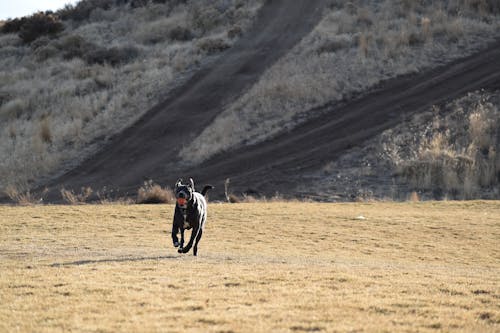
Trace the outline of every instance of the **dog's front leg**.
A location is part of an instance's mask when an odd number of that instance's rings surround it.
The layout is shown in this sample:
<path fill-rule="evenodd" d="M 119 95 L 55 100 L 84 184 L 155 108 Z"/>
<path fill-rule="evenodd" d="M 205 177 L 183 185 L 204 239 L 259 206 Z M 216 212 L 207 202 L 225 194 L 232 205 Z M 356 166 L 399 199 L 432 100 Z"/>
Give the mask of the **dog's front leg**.
<path fill-rule="evenodd" d="M 172 231 L 171 234 L 174 247 L 178 247 L 180 245 L 179 242 L 177 235 L 180 229 L 176 223 L 174 222 L 172 227 Z"/>
<path fill-rule="evenodd" d="M 182 253 L 183 252 L 184 240 L 184 228 L 182 227 L 180 227 L 180 232 L 181 236 L 180 245 L 178 251 L 178 253 Z"/>

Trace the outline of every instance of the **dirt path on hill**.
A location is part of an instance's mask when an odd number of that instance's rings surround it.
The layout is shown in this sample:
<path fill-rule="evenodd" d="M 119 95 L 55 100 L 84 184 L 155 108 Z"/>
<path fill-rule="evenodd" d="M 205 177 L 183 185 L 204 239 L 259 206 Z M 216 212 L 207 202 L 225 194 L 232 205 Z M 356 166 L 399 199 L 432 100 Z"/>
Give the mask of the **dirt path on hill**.
<path fill-rule="evenodd" d="M 273 195 L 277 192 L 292 195 L 294 187 L 301 183 L 301 175 L 311 171 L 317 170 L 338 157 L 349 148 L 362 145 L 365 141 L 396 125 L 413 114 L 427 110 L 431 107 L 459 97 L 468 92 L 480 89 L 500 89 L 500 40 L 478 53 L 447 65 L 418 74 L 396 78 L 384 82 L 366 96 L 341 104 L 326 105 L 318 110 L 322 115 L 272 139 L 256 145 L 221 154 L 186 173 L 203 181 L 215 183 L 219 187 L 215 197 L 222 198 L 224 188 L 224 179 L 230 178 L 230 188 L 236 193 L 244 192 Z M 311 194 L 315 185 L 311 184 Z M 171 182 L 173 178 L 166 178 Z"/>
<path fill-rule="evenodd" d="M 259 79 L 262 73 L 311 31 L 320 19 L 326 2 L 325 0 L 268 0 L 261 9 L 251 29 L 230 49 L 225 52 L 214 64 L 202 69 L 183 85 L 171 92 L 167 98 L 149 111 L 137 122 L 116 137 L 98 153 L 71 171 L 47 185 L 51 191 L 48 196 L 49 201 L 58 200 L 59 188 L 78 189 L 84 186 L 90 186 L 94 189 L 107 188 L 119 189 L 121 193 L 135 192 L 145 179 L 163 180 L 176 178 L 172 171 L 176 166 L 180 149 L 188 142 L 192 141 L 223 110 L 223 106 L 235 99 Z"/>
<path fill-rule="evenodd" d="M 276 192 L 293 194 L 293 189 L 300 181 L 300 175 L 319 168 L 351 147 L 358 145 L 400 122 L 406 117 L 474 90 L 500 88 L 500 42 L 495 42 L 481 52 L 439 68 L 386 81 L 366 95 L 347 103 L 327 105 L 318 110 L 322 115 L 272 139 L 259 144 L 220 154 L 198 166 L 188 167 L 179 165 L 177 156 L 184 143 L 192 141 L 217 116 L 226 102 L 234 99 L 258 79 L 263 72 L 313 28 L 319 19 L 324 0 L 285 1 L 268 1 L 263 8 L 252 30 L 212 66 L 201 71 L 164 101 L 151 110 L 138 122 L 118 136 L 99 153 L 75 169 L 50 184 L 49 201 L 60 201 L 59 188 L 63 187 L 77 190 L 84 186 L 90 186 L 95 190 L 102 188 L 115 189 L 122 195 L 134 196 L 142 181 L 150 178 L 162 185 L 172 185 L 178 177 L 193 177 L 198 184 L 210 183 L 216 186 L 211 198 L 223 198 L 224 179 L 231 178 L 231 191 L 239 192 L 251 191 L 270 196 Z"/>

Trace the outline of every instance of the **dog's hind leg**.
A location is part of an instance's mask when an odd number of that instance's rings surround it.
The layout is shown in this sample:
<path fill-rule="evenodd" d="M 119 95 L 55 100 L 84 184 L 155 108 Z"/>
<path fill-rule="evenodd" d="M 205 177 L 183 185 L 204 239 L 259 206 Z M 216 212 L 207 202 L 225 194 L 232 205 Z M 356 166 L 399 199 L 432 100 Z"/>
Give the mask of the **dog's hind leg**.
<path fill-rule="evenodd" d="M 197 236 L 196 235 L 195 243 L 193 249 L 193 255 L 196 256 L 197 256 L 198 244 L 202 236 L 203 230 L 201 227 L 200 229 Z"/>
<path fill-rule="evenodd" d="M 182 250 L 182 252 L 180 248 L 179 251 L 180 252 L 185 253 L 189 252 L 189 251 L 193 245 L 193 243 L 198 234 L 200 230 L 200 225 L 193 227 L 190 239 L 187 245 Z"/>

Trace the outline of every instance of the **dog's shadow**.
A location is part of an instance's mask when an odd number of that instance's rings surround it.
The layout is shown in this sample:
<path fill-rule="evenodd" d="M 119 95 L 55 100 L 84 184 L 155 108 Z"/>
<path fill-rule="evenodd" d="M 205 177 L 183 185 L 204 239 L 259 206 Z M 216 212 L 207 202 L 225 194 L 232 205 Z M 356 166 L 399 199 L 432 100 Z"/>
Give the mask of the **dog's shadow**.
<path fill-rule="evenodd" d="M 157 260 L 178 259 L 178 256 L 153 256 L 149 257 L 137 257 L 115 258 L 107 258 L 91 260 L 81 260 L 70 262 L 56 263 L 50 264 L 50 268 L 51 267 L 76 266 L 105 263 L 114 263 L 131 262 L 148 261 Z"/>

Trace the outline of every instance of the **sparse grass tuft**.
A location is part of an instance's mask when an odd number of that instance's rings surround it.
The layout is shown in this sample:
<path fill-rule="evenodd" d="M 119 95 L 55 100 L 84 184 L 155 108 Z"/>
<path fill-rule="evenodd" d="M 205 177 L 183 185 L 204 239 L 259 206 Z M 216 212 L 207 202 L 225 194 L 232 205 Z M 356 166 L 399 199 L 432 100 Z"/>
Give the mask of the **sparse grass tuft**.
<path fill-rule="evenodd" d="M 22 206 L 28 206 L 42 203 L 44 195 L 49 191 L 46 188 L 41 194 L 37 195 L 32 194 L 29 190 L 25 191 L 20 190 L 16 187 L 12 185 L 8 185 L 5 190 L 5 194 L 15 203 Z"/>
<path fill-rule="evenodd" d="M 76 193 L 72 190 L 61 189 L 61 195 L 64 201 L 71 205 L 84 204 L 89 199 L 93 192 L 93 191 L 91 187 L 82 187 L 80 191 L 80 193 Z"/>

